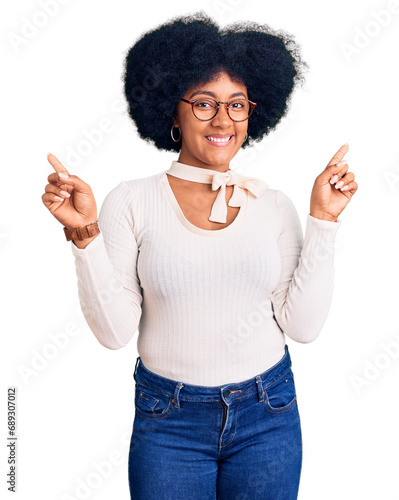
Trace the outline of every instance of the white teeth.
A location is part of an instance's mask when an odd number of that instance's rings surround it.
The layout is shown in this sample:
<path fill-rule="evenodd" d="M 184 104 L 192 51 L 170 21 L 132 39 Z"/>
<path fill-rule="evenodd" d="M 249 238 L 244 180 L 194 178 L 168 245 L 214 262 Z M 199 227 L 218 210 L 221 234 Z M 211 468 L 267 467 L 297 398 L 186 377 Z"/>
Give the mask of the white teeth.
<path fill-rule="evenodd" d="M 206 136 L 207 140 L 215 142 L 228 142 L 231 138 L 232 136 L 229 137 L 224 139 L 220 138 L 207 137 Z"/>

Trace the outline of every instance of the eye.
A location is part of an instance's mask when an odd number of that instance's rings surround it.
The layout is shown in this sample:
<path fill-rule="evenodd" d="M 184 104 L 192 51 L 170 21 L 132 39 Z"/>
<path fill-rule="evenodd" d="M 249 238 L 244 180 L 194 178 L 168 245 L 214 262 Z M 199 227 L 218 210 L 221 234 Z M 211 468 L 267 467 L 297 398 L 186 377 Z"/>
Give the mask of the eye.
<path fill-rule="evenodd" d="M 213 101 L 205 99 L 199 99 L 194 105 L 194 107 L 201 109 L 205 109 L 214 108 L 216 107 L 216 103 Z"/>
<path fill-rule="evenodd" d="M 244 106 L 242 102 L 235 102 L 231 103 L 229 107 L 233 108 L 234 109 L 240 109 Z"/>

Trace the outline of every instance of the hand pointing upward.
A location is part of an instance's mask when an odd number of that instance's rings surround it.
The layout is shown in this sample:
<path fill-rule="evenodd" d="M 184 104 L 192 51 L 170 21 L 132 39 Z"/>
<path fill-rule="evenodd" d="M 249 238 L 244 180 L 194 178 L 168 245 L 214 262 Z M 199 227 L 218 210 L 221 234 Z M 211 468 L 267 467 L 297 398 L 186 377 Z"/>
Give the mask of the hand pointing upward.
<path fill-rule="evenodd" d="M 310 206 L 310 216 L 317 218 L 337 222 L 338 217 L 354 195 L 358 188 L 358 184 L 354 180 L 355 176 L 352 172 L 348 172 L 348 165 L 343 159 L 349 148 L 348 144 L 344 144 L 334 155 L 323 172 L 316 178 L 311 195 Z"/>
<path fill-rule="evenodd" d="M 67 170 L 60 162 L 55 155 L 49 153 L 47 158 L 55 171 L 48 176 L 48 183 L 45 187 L 45 192 L 42 196 L 42 200 L 44 204 L 59 222 L 69 229 L 72 229 L 90 224 L 97 220 L 97 208 L 94 196 L 90 186 L 77 176 L 69 174 Z"/>

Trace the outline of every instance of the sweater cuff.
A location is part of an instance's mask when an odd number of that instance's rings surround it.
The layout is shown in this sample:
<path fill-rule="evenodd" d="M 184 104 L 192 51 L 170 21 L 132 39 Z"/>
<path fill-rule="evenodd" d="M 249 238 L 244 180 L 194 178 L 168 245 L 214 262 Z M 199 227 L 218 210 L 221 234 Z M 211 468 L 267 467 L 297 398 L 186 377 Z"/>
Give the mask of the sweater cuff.
<path fill-rule="evenodd" d="M 336 222 L 319 219 L 312 216 L 308 213 L 307 220 L 308 218 L 307 223 L 311 223 L 316 225 L 322 228 L 330 229 L 331 230 L 335 229 L 336 231 L 341 224 L 341 220 L 338 218 Z"/>
<path fill-rule="evenodd" d="M 71 240 L 71 247 L 73 255 L 76 257 L 85 256 L 83 255 L 89 256 L 94 253 L 96 252 L 103 246 L 105 250 L 104 240 L 102 231 L 84 248 L 80 248 L 76 246 L 73 242 L 73 240 Z"/>
<path fill-rule="evenodd" d="M 334 249 L 336 236 L 338 230 L 341 225 L 341 221 L 334 222 L 315 218 L 308 214 L 306 221 L 306 228 L 304 240 L 304 252 L 316 255 L 327 254 L 323 256 L 326 258 L 328 254 L 332 254 Z"/>

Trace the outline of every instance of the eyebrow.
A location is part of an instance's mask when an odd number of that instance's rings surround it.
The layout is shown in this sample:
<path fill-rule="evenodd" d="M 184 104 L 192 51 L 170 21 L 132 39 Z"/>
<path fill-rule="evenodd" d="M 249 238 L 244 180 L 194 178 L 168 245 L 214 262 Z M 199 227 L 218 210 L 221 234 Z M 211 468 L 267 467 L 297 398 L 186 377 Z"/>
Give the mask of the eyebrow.
<path fill-rule="evenodd" d="M 189 99 L 198 94 L 205 94 L 215 97 L 215 95 L 213 92 L 204 90 L 197 90 L 190 95 Z M 229 98 L 235 97 L 238 96 L 244 96 L 244 98 L 246 98 L 245 94 L 242 92 L 238 92 L 231 94 Z"/>

